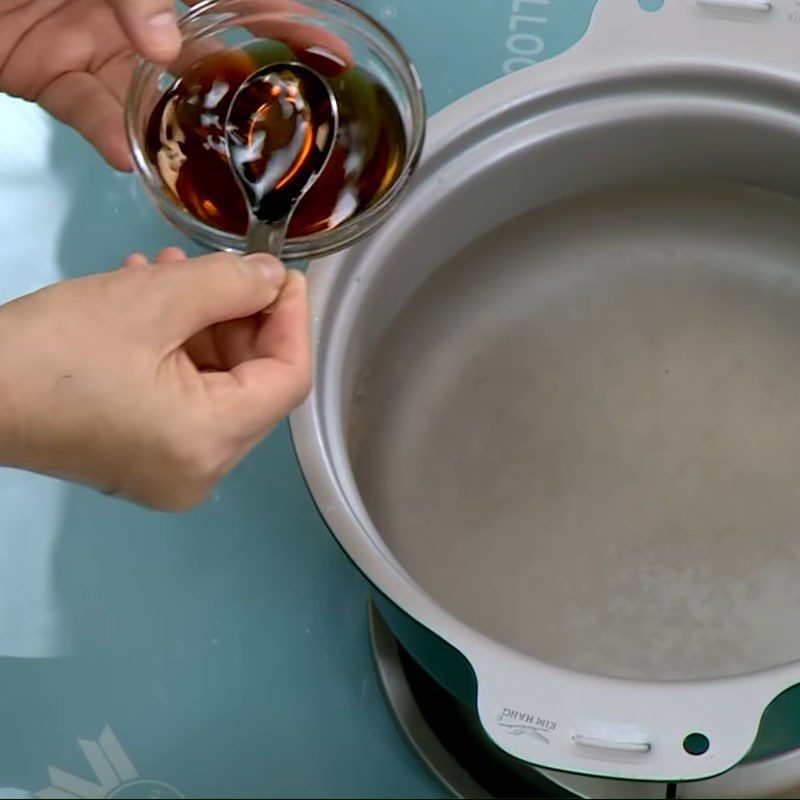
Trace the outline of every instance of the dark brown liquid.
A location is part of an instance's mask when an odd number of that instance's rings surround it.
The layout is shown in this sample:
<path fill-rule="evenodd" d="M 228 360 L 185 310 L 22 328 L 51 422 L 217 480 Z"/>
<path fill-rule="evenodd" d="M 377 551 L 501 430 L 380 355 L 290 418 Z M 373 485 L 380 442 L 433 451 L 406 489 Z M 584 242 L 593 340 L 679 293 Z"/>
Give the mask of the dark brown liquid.
<path fill-rule="evenodd" d="M 392 186 L 403 168 L 406 155 L 406 137 L 400 113 L 388 91 L 357 67 L 342 70 L 342 61 L 319 50 L 292 52 L 284 46 L 261 42 L 238 50 L 228 50 L 208 55 L 191 65 L 158 102 L 150 117 L 146 138 L 146 153 L 159 172 L 165 186 L 179 204 L 195 217 L 213 227 L 235 234 L 245 234 L 248 224 L 247 203 L 228 162 L 224 125 L 235 92 L 249 75 L 263 66 L 280 61 L 298 61 L 312 67 L 327 78 L 336 97 L 339 111 L 339 132 L 328 164 L 296 209 L 289 228 L 289 237 L 303 236 L 334 228 L 374 204 Z"/>
<path fill-rule="evenodd" d="M 334 146 L 337 129 L 337 118 L 329 87 L 323 77 L 304 65 L 293 62 L 286 64 L 272 64 L 253 74 L 236 94 L 231 104 L 226 123 L 229 160 L 256 220 L 281 226 L 291 214 L 298 200 L 323 171 Z"/>

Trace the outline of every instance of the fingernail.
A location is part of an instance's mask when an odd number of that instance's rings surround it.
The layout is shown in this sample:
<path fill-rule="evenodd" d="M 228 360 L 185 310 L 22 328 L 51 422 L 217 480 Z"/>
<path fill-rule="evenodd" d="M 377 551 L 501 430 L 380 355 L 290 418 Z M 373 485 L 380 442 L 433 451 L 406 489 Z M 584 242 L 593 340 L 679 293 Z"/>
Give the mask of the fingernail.
<path fill-rule="evenodd" d="M 171 12 L 161 12 L 147 19 L 147 24 L 154 29 L 170 29 L 174 27 L 175 23 L 174 17 Z"/>
<path fill-rule="evenodd" d="M 181 38 L 174 15 L 170 12 L 160 12 L 149 18 L 146 22 L 148 29 L 148 46 L 155 51 L 155 57 L 161 55 L 165 58 L 174 58 L 180 49 Z"/>
<path fill-rule="evenodd" d="M 271 256 L 261 253 L 255 253 L 244 256 L 244 260 L 250 264 L 259 268 L 262 272 L 264 276 L 270 283 L 281 284 L 286 280 L 286 268 L 282 262 Z"/>

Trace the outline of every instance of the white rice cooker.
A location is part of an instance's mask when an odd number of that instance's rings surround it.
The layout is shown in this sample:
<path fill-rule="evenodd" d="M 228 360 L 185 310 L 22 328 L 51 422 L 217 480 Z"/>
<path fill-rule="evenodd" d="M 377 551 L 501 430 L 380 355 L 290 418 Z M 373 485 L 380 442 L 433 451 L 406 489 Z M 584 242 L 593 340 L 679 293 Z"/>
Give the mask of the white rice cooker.
<path fill-rule="evenodd" d="M 291 420 L 295 444 L 309 487 L 332 533 L 373 587 L 382 615 L 405 648 L 435 679 L 477 712 L 486 737 L 512 757 L 549 770 L 639 781 L 698 781 L 800 749 L 800 2 L 796 0 L 668 0 L 651 12 L 634 0 L 599 0 L 587 35 L 568 53 L 488 85 L 435 115 L 418 175 L 403 202 L 378 232 L 352 249 L 311 266 L 315 358 L 314 393 Z"/>

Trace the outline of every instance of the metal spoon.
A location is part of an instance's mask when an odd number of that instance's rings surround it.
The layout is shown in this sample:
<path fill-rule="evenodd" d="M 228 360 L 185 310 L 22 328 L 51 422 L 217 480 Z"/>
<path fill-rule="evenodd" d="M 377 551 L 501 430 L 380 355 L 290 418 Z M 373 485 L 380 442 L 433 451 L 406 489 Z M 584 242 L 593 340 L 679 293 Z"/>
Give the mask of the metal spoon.
<path fill-rule="evenodd" d="M 266 252 L 279 257 L 293 213 L 301 199 L 311 187 L 327 165 L 338 133 L 339 117 L 336 99 L 326 80 L 314 70 L 300 63 L 288 62 L 269 65 L 250 75 L 234 95 L 227 116 L 225 128 L 230 165 L 245 195 L 250 213 L 247 243 L 247 252 Z"/>

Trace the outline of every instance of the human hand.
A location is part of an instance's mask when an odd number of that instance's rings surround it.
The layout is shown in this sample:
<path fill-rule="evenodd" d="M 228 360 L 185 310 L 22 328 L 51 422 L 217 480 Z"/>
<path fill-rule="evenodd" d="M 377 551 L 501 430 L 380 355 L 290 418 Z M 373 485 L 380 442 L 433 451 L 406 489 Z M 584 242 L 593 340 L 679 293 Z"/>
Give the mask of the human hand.
<path fill-rule="evenodd" d="M 55 117 L 79 131 L 114 168 L 127 171 L 133 167 L 124 127 L 123 112 L 125 98 L 137 52 L 150 60 L 166 64 L 177 58 L 181 47 L 173 0 L 0 0 L 0 91 L 36 102 Z M 348 59 L 349 51 L 342 41 L 316 26 L 265 18 L 254 34 L 281 40 L 298 47 L 308 47 L 317 41 Z M 295 0 L 247 0 L 246 5 L 260 12 L 289 13 L 301 16 L 314 13 Z"/>
<path fill-rule="evenodd" d="M 168 248 L 151 264 L 137 254 L 119 271 L 59 283 L 0 307 L 0 463 L 82 482 L 163 510 L 185 510 L 203 501 L 215 483 L 248 453 L 291 408 L 303 400 L 310 385 L 310 334 L 305 278 L 268 256 L 239 257 L 223 253 L 187 260 L 178 248 Z"/>
<path fill-rule="evenodd" d="M 173 0 L 4 0 L 0 12 L 0 91 L 38 103 L 55 117 L 75 128 L 93 144 L 113 167 L 123 170 L 131 169 L 131 159 L 123 125 L 123 105 L 137 50 L 147 57 L 160 62 L 168 62 L 177 56 L 182 42 L 174 18 Z"/>

